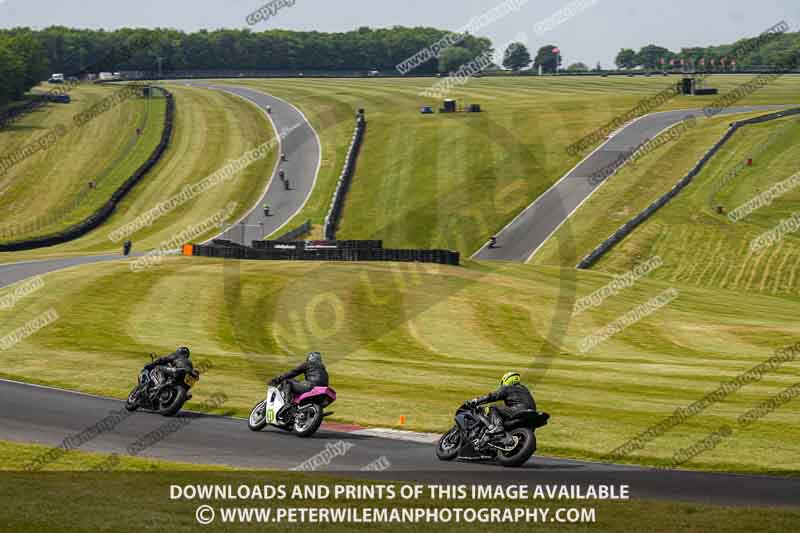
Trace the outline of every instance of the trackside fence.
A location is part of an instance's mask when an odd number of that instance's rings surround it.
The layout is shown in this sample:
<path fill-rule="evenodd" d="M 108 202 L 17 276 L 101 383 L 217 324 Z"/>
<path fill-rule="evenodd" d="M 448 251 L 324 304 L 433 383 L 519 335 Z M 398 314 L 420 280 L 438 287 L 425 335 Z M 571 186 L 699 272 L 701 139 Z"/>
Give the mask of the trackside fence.
<path fill-rule="evenodd" d="M 344 200 L 350 185 L 362 143 L 367 123 L 362 109 L 357 116 L 355 129 L 352 138 L 351 144 L 347 153 L 341 175 L 338 180 L 324 224 L 324 235 L 326 239 L 334 240 L 344 205 Z"/>
<path fill-rule="evenodd" d="M 737 130 L 745 126 L 769 121 L 800 114 L 800 108 L 793 108 L 731 123 L 728 129 L 722 137 L 695 165 L 676 185 L 633 218 L 627 222 L 614 233 L 600 244 L 577 265 L 577 269 L 587 269 L 591 267 L 612 248 L 630 234 L 640 225 L 648 219 L 689 185 L 715 154 L 727 143 Z"/>

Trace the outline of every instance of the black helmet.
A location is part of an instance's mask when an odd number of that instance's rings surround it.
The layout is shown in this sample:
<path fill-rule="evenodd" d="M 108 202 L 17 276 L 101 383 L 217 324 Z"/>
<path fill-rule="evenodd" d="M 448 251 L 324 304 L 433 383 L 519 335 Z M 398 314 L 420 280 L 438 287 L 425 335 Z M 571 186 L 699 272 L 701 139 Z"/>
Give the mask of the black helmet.
<path fill-rule="evenodd" d="M 177 354 L 186 357 L 190 357 L 190 352 L 189 348 L 185 346 L 180 346 L 176 351 Z"/>
<path fill-rule="evenodd" d="M 306 361 L 310 363 L 322 363 L 322 354 L 319 352 L 313 351 L 308 353 Z"/>

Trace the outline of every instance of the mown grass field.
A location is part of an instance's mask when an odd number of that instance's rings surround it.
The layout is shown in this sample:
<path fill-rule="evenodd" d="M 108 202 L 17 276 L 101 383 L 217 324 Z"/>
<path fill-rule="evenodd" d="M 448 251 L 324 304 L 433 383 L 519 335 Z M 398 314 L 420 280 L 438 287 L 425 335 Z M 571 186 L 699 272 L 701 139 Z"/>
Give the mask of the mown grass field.
<path fill-rule="evenodd" d="M 68 133 L 47 150 L 39 152 L 14 166 L 0 176 L 0 240 L 7 242 L 55 233 L 81 221 L 101 206 L 113 193 L 150 155 L 161 138 L 166 106 L 164 98 L 145 99 L 139 96 L 127 98 L 82 126 L 75 124 L 72 119 L 123 89 L 119 87 L 80 85 L 69 92 L 73 102 L 66 104 L 51 104 L 39 109 L 0 131 L 0 156 L 6 156 L 34 142 L 61 124 Z M 94 181 L 95 189 L 88 186 Z M 137 136 L 137 128 L 143 131 Z"/>
<path fill-rule="evenodd" d="M 150 351 L 165 353 L 184 343 L 190 345 L 199 361 L 208 357 L 215 365 L 194 392 L 198 403 L 211 391 L 223 390 L 231 398 L 225 406 L 244 416 L 263 392 L 264 381 L 292 366 L 311 348 L 324 352 L 338 393 L 335 420 L 369 425 L 397 427 L 399 416 L 405 415 L 408 429 L 436 431 L 446 430 L 459 403 L 495 388 L 500 375 L 518 368 L 535 392 L 540 408 L 553 414 L 552 424 L 540 432 L 541 453 L 606 460 L 610 451 L 675 411 L 694 402 L 772 355 L 773 351 L 798 341 L 797 298 L 753 295 L 647 280 L 606 301 L 601 307 L 572 317 L 573 302 L 612 280 L 609 274 L 524 265 L 473 265 L 469 268 L 399 266 L 391 264 L 337 264 L 230 262 L 186 258 L 170 260 L 145 272 L 132 273 L 125 262 L 75 268 L 47 275 L 44 288 L 0 314 L 3 335 L 53 307 L 61 318 L 5 352 L 2 376 L 123 398 Z M 692 468 L 796 474 L 800 468 L 797 451 L 797 406 L 790 403 L 752 426 L 736 430 L 728 440 L 684 465 Z M 797 364 L 786 364 L 661 436 L 623 461 L 666 465 L 679 448 L 690 446 L 724 423 L 736 427 L 737 417 L 798 381 Z M 672 285 L 681 290 L 678 299 L 584 354 L 579 351 L 581 340 Z"/>
<path fill-rule="evenodd" d="M 350 264 L 266 264 L 177 259 L 142 273 L 132 273 L 126 263 L 87 266 L 47 275 L 45 289 L 0 314 L 3 336 L 53 306 L 62 318 L 5 353 L 2 376 L 121 397 L 130 389 L 117 377 L 130 374 L 132 384 L 149 351 L 166 352 L 183 343 L 217 365 L 197 390 L 197 403 L 211 390 L 225 390 L 239 414 L 245 414 L 263 391 L 264 380 L 294 364 L 305 350 L 325 351 L 340 395 L 335 416 L 340 421 L 392 427 L 403 414 L 410 429 L 438 431 L 447 427 L 458 403 L 495 387 L 498 377 L 512 368 L 524 370 L 541 406 L 555 417 L 539 439 L 543 453 L 602 460 L 617 446 L 770 356 L 775 349 L 797 342 L 796 297 L 789 291 L 765 291 L 758 297 L 726 285 L 698 286 L 693 276 L 659 278 L 667 267 L 595 309 L 572 317 L 573 302 L 612 280 L 610 273 L 572 271 L 582 245 L 587 248 L 671 185 L 724 130 L 726 119 L 707 122 L 609 181 L 588 204 L 616 190 L 621 196 L 611 209 L 600 203 L 598 219 L 575 218 L 576 253 L 543 250 L 546 266 L 468 263 L 469 269 Z M 323 140 L 323 165 L 317 189 L 298 219 L 321 221 L 351 133 L 355 109 L 365 106 L 370 124 L 339 237 L 384 239 L 388 246 L 441 246 L 469 253 L 576 163 L 565 152 L 567 145 L 658 91 L 676 78 L 596 79 L 485 79 L 473 80 L 462 92 L 488 109 L 484 115 L 422 116 L 416 110 L 425 101 L 415 95 L 433 80 L 264 80 L 240 82 L 289 99 L 307 114 Z M 13 259 L 103 252 L 116 249 L 107 234 L 271 136 L 271 128 L 258 109 L 228 94 L 174 86 L 178 110 L 174 143 L 148 181 L 137 188 L 109 224 L 81 240 L 40 251 L 3 255 Z M 797 474 L 800 465 L 795 448 L 797 408 L 792 403 L 685 465 L 692 468 Z M 788 364 L 665 434 L 626 461 L 666 465 L 676 450 L 692 444 L 797 381 L 797 366 Z M 133 237 L 135 250 L 156 246 L 188 225 L 207 218 L 231 200 L 242 200 L 241 212 L 249 208 L 275 163 L 271 158 L 252 167 L 233 182 L 178 209 Z M 584 355 L 577 349 L 583 339 L 670 286 L 680 289 L 680 298 Z M 632 251 L 623 242 L 617 264 L 601 264 L 599 270 L 618 271 L 655 252 L 669 260 L 683 241 L 654 252 L 647 238 Z M 786 77 L 740 103 L 786 103 L 799 100 L 796 80 Z M 696 199 L 711 213 L 711 203 L 737 204 L 750 194 L 745 189 Z M 663 109 L 704 106 L 711 99 L 675 99 Z M 726 77 L 712 83 L 726 92 L 748 78 Z M 764 160 L 782 161 L 778 142 Z M 787 169 L 795 159 L 787 157 L 774 176 Z M 699 231 L 699 219 L 686 223 Z"/>
<path fill-rule="evenodd" d="M 364 484 L 368 482 L 323 476 L 273 472 L 237 472 L 224 469 L 194 465 L 125 457 L 119 457 L 118 472 L 87 473 L 95 466 L 108 464 L 108 454 L 71 452 L 39 474 L 13 472 L 46 451 L 45 447 L 0 441 L 0 495 L 4 503 L 0 511 L 0 530 L 20 532 L 59 531 L 94 531 L 112 528 L 116 531 L 196 531 L 198 527 L 195 517 L 196 507 L 206 502 L 169 499 L 171 485 L 210 484 L 238 486 L 284 485 L 291 496 L 293 487 L 307 485 Z M 576 531 L 629 532 L 634 531 L 663 532 L 763 531 L 779 533 L 796 529 L 800 516 L 797 510 L 777 508 L 728 507 L 682 503 L 630 500 L 621 502 L 601 501 L 536 501 L 536 507 L 550 509 L 550 517 L 560 506 L 595 510 L 595 522 L 580 524 L 554 523 L 559 530 Z M 347 500 L 293 499 L 274 501 L 252 500 L 247 501 L 209 502 L 218 507 L 269 507 L 273 509 L 298 507 L 355 507 L 359 508 L 454 507 L 525 508 L 529 502 L 493 500 L 442 500 L 425 496 L 416 500 Z M 420 524 L 347 524 L 326 524 L 327 531 L 409 531 L 417 529 Z M 249 530 L 306 531 L 309 525 L 302 523 L 227 525 L 216 523 L 213 527 L 227 531 Z M 462 522 L 449 524 L 424 524 L 429 531 L 486 531 L 487 524 Z"/>
<path fill-rule="evenodd" d="M 356 109 L 365 107 L 371 124 L 340 229 L 340 238 L 381 238 L 394 247 L 448 247 L 469 255 L 578 161 L 565 153 L 568 145 L 676 81 L 675 77 L 644 78 L 551 78 L 477 79 L 451 93 L 463 103 L 480 102 L 487 112 L 479 115 L 425 116 L 418 114 L 419 105 L 437 103 L 419 96 L 435 79 L 375 80 L 222 80 L 230 84 L 241 84 L 283 97 L 303 110 L 319 133 L 323 144 L 323 161 L 317 186 L 306 206 L 289 225 L 296 225 L 310 217 L 317 225 L 322 222 L 350 140 Z M 117 249 L 103 235 L 131 220 L 186 185 L 220 168 L 228 158 L 234 158 L 273 134 L 264 116 L 244 101 L 205 90 L 174 86 L 178 108 L 175 144 L 145 184 L 140 184 L 114 219 L 89 237 L 69 244 L 38 251 L 3 255 L 11 260 L 89 252 L 103 252 Z M 269 175 L 274 159 L 243 172 L 226 194 L 209 195 L 213 200 L 195 202 L 195 208 L 179 210 L 133 237 L 136 248 L 153 248 L 171 235 L 219 210 L 231 199 L 251 198 Z M 787 76 L 742 100 L 741 104 L 785 103 L 800 100 L 795 77 Z M 658 109 L 701 107 L 711 102 L 711 97 L 695 98 L 677 97 Z M 750 79 L 746 76 L 725 76 L 711 81 L 725 93 Z M 82 138 L 64 138 L 56 148 L 81 152 Z M 62 198 L 57 188 L 47 192 L 47 198 Z M 57 156 L 53 148 L 45 159 Z M 56 120 L 43 114 L 41 120 Z"/>
<path fill-rule="evenodd" d="M 220 169 L 231 160 L 240 158 L 247 151 L 273 138 L 275 134 L 265 115 L 256 106 L 226 93 L 177 86 L 170 88 L 176 98 L 176 118 L 172 142 L 161 160 L 141 183 L 134 188 L 108 222 L 85 237 L 60 245 L 31 251 L 0 254 L 0 260 L 6 262 L 47 257 L 57 257 L 121 251 L 121 243 L 114 243 L 109 238 L 109 234 L 177 194 L 187 185 L 195 184 Z M 255 204 L 270 177 L 277 153 L 270 153 L 267 158 L 255 163 L 229 180 L 173 210 L 131 236 L 135 252 L 155 248 L 190 226 L 200 223 L 221 210 L 231 202 L 239 204 L 229 220 L 235 221 Z M 199 240 L 213 236 L 218 230 L 205 233 Z"/>
<path fill-rule="evenodd" d="M 439 247 L 459 250 L 467 257 L 580 160 L 565 153 L 569 145 L 677 81 L 677 76 L 644 78 L 476 78 L 450 94 L 463 103 L 481 103 L 484 114 L 421 115 L 418 108 L 423 105 L 439 106 L 439 102 L 417 95 L 436 82 L 434 78 L 325 80 L 318 79 L 222 80 L 226 83 L 241 83 L 289 100 L 305 112 L 322 137 L 324 161 L 317 190 L 294 224 L 310 218 L 317 224 L 322 223 L 349 142 L 357 109 L 365 107 L 369 124 L 364 147 L 348 198 L 339 234 L 341 238 L 379 238 L 396 247 Z M 800 102 L 800 87 L 795 76 L 786 76 L 741 100 L 738 104 L 780 104 Z M 700 108 L 712 102 L 712 97 L 676 97 L 657 110 Z M 721 76 L 709 78 L 708 86 L 718 87 L 723 95 L 749 80 L 749 76 Z M 671 173 L 673 169 L 666 163 L 655 171 Z"/>
<path fill-rule="evenodd" d="M 605 181 L 602 185 L 554 234 L 530 260 L 533 265 L 561 265 L 565 267 L 574 267 L 598 245 L 636 215 L 672 188 L 726 131 L 732 119 L 728 117 L 698 120 L 695 126 L 681 134 L 677 139 L 670 141 L 640 158 L 633 164 L 626 164 L 614 175 Z M 627 266 L 604 264 L 604 268 L 628 270 L 632 265 L 648 258 L 641 249 L 628 256 Z M 736 115 L 736 120 L 764 115 L 766 111 Z M 740 136 L 747 136 L 748 127 L 737 132 L 735 142 L 739 142 Z M 563 241 L 570 241 L 571 247 L 559 246 Z M 762 159 L 765 163 L 771 154 L 763 154 Z M 712 207 L 709 199 L 707 211 L 711 212 Z M 707 167 L 704 176 L 713 167 Z"/>
<path fill-rule="evenodd" d="M 800 120 L 793 118 L 742 129 L 685 191 L 642 226 L 598 264 L 599 269 L 619 271 L 630 265 L 634 257 L 661 256 L 666 264 L 653 275 L 665 281 L 695 284 L 703 287 L 750 292 L 769 295 L 782 294 L 796 298 L 800 279 L 800 236 L 793 232 L 786 233 L 778 242 L 759 251 L 750 250 L 750 242 L 795 214 L 800 198 L 800 188 L 795 184 L 787 191 L 741 220 L 731 221 L 727 214 L 780 182 L 800 173 Z M 747 158 L 754 158 L 754 166 L 740 166 Z M 724 214 L 717 213 L 717 205 L 724 208 Z"/>

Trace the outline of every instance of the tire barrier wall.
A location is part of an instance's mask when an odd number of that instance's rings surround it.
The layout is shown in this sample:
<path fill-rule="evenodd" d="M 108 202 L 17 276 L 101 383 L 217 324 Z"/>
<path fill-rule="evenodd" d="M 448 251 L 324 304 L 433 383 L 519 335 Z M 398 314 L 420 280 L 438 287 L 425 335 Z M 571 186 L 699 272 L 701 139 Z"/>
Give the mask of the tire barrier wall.
<path fill-rule="evenodd" d="M 308 220 L 298 227 L 285 233 L 275 240 L 284 242 L 289 241 L 293 241 L 299 237 L 311 231 L 311 222 L 312 221 Z"/>
<path fill-rule="evenodd" d="M 800 114 L 800 108 L 795 108 L 731 123 L 729 128 L 723 136 L 696 164 L 685 177 L 680 180 L 674 187 L 625 224 L 598 246 L 577 265 L 577 269 L 587 269 L 594 265 L 597 261 L 617 244 L 633 232 L 635 228 L 647 220 L 657 211 L 688 186 L 709 161 L 734 134 L 741 127 L 765 122 L 789 116 Z"/>
<path fill-rule="evenodd" d="M 145 176 L 159 161 L 168 147 L 172 136 L 175 110 L 174 98 L 170 92 L 162 88 L 156 88 L 163 93 L 166 99 L 166 109 L 164 125 L 160 141 L 150 156 L 112 195 L 109 200 L 86 219 L 60 232 L 46 236 L 0 244 L 0 252 L 26 250 L 56 245 L 73 240 L 82 236 L 102 225 L 114 212 L 117 206 L 124 198 Z"/>
<path fill-rule="evenodd" d="M 458 252 L 443 250 L 418 250 L 380 249 L 328 249 L 306 250 L 299 249 L 293 250 L 260 250 L 244 247 L 227 247 L 193 246 L 193 256 L 235 259 L 257 260 L 324 261 L 339 261 L 362 262 L 374 261 L 391 262 L 414 262 L 435 263 L 459 266 L 459 256 Z"/>
<path fill-rule="evenodd" d="M 309 249 L 299 246 L 295 248 L 277 249 L 261 249 L 239 246 L 223 246 L 187 245 L 184 249 L 190 249 L 193 256 L 233 259 L 250 260 L 314 261 L 383 262 L 415 262 L 434 263 L 459 266 L 460 253 L 446 250 L 400 249 L 387 249 L 372 247 L 338 248 L 321 248 Z"/>
<path fill-rule="evenodd" d="M 379 249 L 383 248 L 383 242 L 379 240 L 315 241 L 288 241 L 277 240 L 273 241 L 252 241 L 253 248 L 261 250 L 277 250 L 287 249 L 287 247 L 294 247 L 299 249 L 308 250 L 324 248 L 329 249 Z"/>
<path fill-rule="evenodd" d="M 344 198 L 349 188 L 362 143 L 367 123 L 363 111 L 359 111 L 351 144 L 346 156 L 344 165 L 333 196 L 328 213 L 326 216 L 324 226 L 324 233 L 325 239 L 334 240 L 344 204 Z"/>

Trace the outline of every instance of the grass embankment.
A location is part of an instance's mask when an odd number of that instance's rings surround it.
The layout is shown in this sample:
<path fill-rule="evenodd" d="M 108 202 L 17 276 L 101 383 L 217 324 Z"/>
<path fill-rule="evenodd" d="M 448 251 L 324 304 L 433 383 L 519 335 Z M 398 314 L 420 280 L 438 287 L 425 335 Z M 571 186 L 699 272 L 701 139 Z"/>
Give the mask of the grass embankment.
<path fill-rule="evenodd" d="M 662 532 L 759 531 L 777 533 L 797 529 L 800 513 L 794 509 L 729 507 L 681 503 L 632 500 L 619 502 L 599 501 L 567 501 L 460 500 L 432 499 L 428 496 L 409 501 L 367 498 L 354 500 L 336 499 L 235 500 L 231 501 L 170 499 L 172 485 L 209 485 L 261 487 L 284 485 L 290 497 L 295 486 L 347 484 L 365 484 L 365 482 L 331 478 L 326 476 L 270 472 L 226 472 L 211 467 L 202 472 L 193 472 L 199 466 L 125 457 L 119 457 L 118 472 L 85 473 L 96 466 L 108 464 L 109 455 L 72 451 L 41 474 L 3 472 L 1 483 L 0 531 L 28 532 L 53 531 L 61 532 L 106 530 L 121 531 L 195 531 L 199 527 L 195 517 L 197 506 L 208 503 L 215 507 L 268 508 L 294 508 L 327 507 L 382 508 L 387 509 L 457 507 L 488 508 L 547 508 L 551 519 L 559 508 L 595 509 L 595 522 L 581 524 L 555 523 L 550 526 L 559 531 L 629 532 L 634 531 Z M 21 469 L 29 461 L 42 453 L 46 447 L 0 442 L 0 471 Z M 409 531 L 418 529 L 422 524 L 335 524 L 324 524 L 327 531 Z M 250 530 L 307 531 L 309 523 L 222 525 L 217 521 L 212 528 L 227 531 Z M 486 532 L 487 523 L 423 524 L 430 531 Z M 531 527 L 521 522 L 518 527 Z"/>
<path fill-rule="evenodd" d="M 762 205 L 747 216 L 734 221 L 727 217 L 729 213 L 767 191 L 776 184 L 800 173 L 800 121 L 795 118 L 742 129 L 685 191 L 625 240 L 598 264 L 598 268 L 618 271 L 633 263 L 636 257 L 661 256 L 666 264 L 654 274 L 659 279 L 708 287 L 768 294 L 783 294 L 796 298 L 800 277 L 800 236 L 794 231 L 785 232 L 779 242 L 754 252 L 750 246 L 754 239 L 774 228 L 797 212 L 800 190 L 796 181 L 767 205 Z M 741 165 L 747 158 L 755 157 L 753 167 Z M 723 207 L 724 213 L 717 213 L 717 206 Z"/>
<path fill-rule="evenodd" d="M 307 206 L 291 225 L 297 225 L 309 217 L 317 224 L 323 222 L 351 135 L 357 108 L 366 108 L 369 127 L 353 184 L 347 198 L 339 238 L 378 238 L 395 247 L 439 247 L 457 249 L 468 256 L 578 162 L 579 157 L 568 156 L 566 147 L 677 81 L 677 76 L 644 78 L 476 78 L 450 95 L 466 103 L 481 103 L 484 114 L 420 115 L 419 106 L 441 104 L 417 95 L 438 81 L 434 78 L 351 80 L 250 80 L 239 82 L 289 100 L 305 112 L 322 138 L 324 159 L 318 187 Z M 797 76 L 786 76 L 740 101 L 737 105 L 800 103 Z M 701 107 L 711 103 L 714 97 L 675 97 L 656 111 Z M 710 77 L 709 84 L 725 94 L 751 78 L 747 76 Z"/>
<path fill-rule="evenodd" d="M 177 86 L 168 88 L 175 94 L 176 116 L 172 142 L 161 160 L 141 183 L 132 190 L 107 223 L 84 237 L 61 245 L 32 251 L 0 254 L 0 261 L 5 262 L 47 257 L 94 254 L 121 251 L 121 242 L 115 243 L 109 239 L 109 234 L 180 193 L 185 186 L 195 184 L 222 168 L 232 160 L 241 158 L 246 152 L 273 138 L 274 133 L 265 115 L 252 104 L 227 93 Z M 233 222 L 250 209 L 260 196 L 271 173 L 277 155 L 274 150 L 264 159 L 255 163 L 231 179 L 195 197 L 131 236 L 135 251 L 152 249 L 193 225 L 203 222 L 232 202 L 238 202 L 238 206 L 228 221 Z M 219 228 L 205 232 L 198 240 L 215 235 Z M 59 145 L 67 149 L 69 144 L 66 137 Z"/>
<path fill-rule="evenodd" d="M 701 119 L 678 137 L 638 159 L 634 164 L 627 164 L 611 177 L 584 203 L 537 253 L 531 260 L 532 265 L 558 265 L 573 267 L 597 246 L 627 222 L 668 191 L 693 168 L 696 163 L 725 132 L 733 119 L 728 116 L 707 120 Z M 732 149 L 737 154 L 737 148 L 725 148 L 712 162 L 690 188 L 680 193 L 679 199 L 695 188 L 699 180 L 712 170 L 722 154 Z M 745 127 L 737 132 L 729 147 L 733 147 L 749 134 L 751 127 Z M 643 250 L 637 250 L 635 255 L 630 257 L 629 265 L 648 259 Z M 764 111 L 755 113 L 736 115 L 737 120 L 764 115 Z M 627 269 L 624 265 L 610 265 L 604 263 L 603 267 L 594 268 Z M 568 239 L 574 244 L 570 248 L 559 247 L 558 243 Z M 762 128 L 774 124 L 778 127 L 784 120 L 757 127 Z M 738 153 L 736 158 L 744 157 L 743 153 Z M 764 154 L 761 158 L 765 160 L 770 154 Z M 641 225 L 635 232 L 642 231 Z"/>
<path fill-rule="evenodd" d="M 7 156 L 33 143 L 61 124 L 68 132 L 48 149 L 37 153 L 9 169 L 0 179 L 0 240 L 8 242 L 56 233 L 83 220 L 108 200 L 116 189 L 151 155 L 162 135 L 166 105 L 164 98 L 129 97 L 82 126 L 75 124 L 74 118 L 124 89 L 116 87 L 81 85 L 70 92 L 72 102 L 68 104 L 50 104 L 27 115 L 0 131 L 0 156 Z M 143 133 L 137 134 L 138 127 Z"/>
<path fill-rule="evenodd" d="M 611 281 L 611 275 L 520 265 L 475 266 L 471 269 L 380 264 L 273 264 L 258 262 L 224 263 L 198 259 L 173 259 L 144 273 L 132 273 L 125 263 L 87 266 L 47 275 L 45 288 L 0 314 L 4 332 L 10 332 L 53 306 L 62 318 L 4 353 L 3 376 L 124 398 L 149 351 L 164 352 L 189 343 L 199 361 L 208 357 L 215 365 L 194 392 L 198 403 L 211 391 L 224 390 L 230 399 L 225 406 L 244 416 L 262 393 L 265 380 L 294 365 L 309 348 L 324 352 L 339 396 L 335 411 L 337 421 L 392 427 L 405 414 L 408 429 L 438 431 L 450 426 L 454 409 L 464 400 L 493 389 L 502 373 L 519 368 L 534 390 L 541 408 L 553 414 L 553 423 L 540 433 L 541 453 L 601 459 L 620 444 L 771 356 L 774 350 L 796 342 L 800 337 L 795 298 L 764 297 L 754 302 L 751 295 L 679 285 L 680 298 L 584 354 L 579 351 L 581 340 L 669 287 L 668 283 L 646 280 L 606 301 L 602 306 L 571 318 L 572 295 L 583 296 Z M 737 431 L 716 448 L 687 463 L 688 467 L 737 471 L 798 473 L 796 403 L 790 403 L 757 423 Z M 724 423 L 735 427 L 737 417 L 799 380 L 796 365 L 787 363 L 661 436 L 625 460 L 649 464 L 667 464 L 676 450 L 693 444 Z"/>

